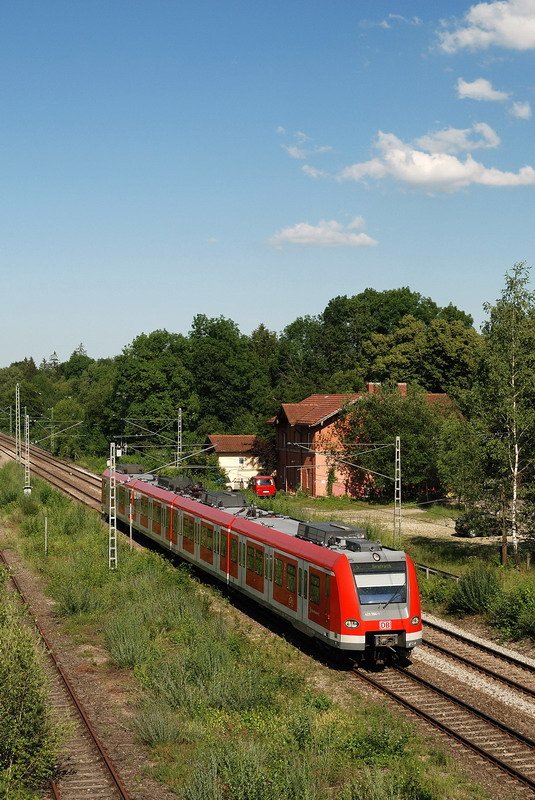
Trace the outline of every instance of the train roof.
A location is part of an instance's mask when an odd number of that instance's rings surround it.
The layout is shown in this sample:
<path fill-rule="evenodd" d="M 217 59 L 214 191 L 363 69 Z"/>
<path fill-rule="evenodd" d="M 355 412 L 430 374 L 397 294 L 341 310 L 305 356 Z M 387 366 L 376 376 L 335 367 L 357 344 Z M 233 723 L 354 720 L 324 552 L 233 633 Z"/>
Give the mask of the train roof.
<path fill-rule="evenodd" d="M 285 516 L 260 512 L 258 516 L 252 516 L 257 511 L 254 507 L 244 508 L 241 504 L 244 496 L 240 493 L 235 494 L 239 502 L 233 507 L 219 508 L 175 492 L 146 479 L 145 475 L 135 476 L 115 473 L 117 482 L 145 495 L 159 499 L 171 506 L 237 533 L 242 533 L 264 544 L 303 558 L 331 570 L 342 556 L 350 562 L 361 562 L 369 559 L 374 552 L 381 552 L 381 560 L 405 560 L 405 552 L 386 549 L 378 542 L 373 542 L 366 538 L 364 529 L 351 527 L 335 522 L 306 522 Z M 109 477 L 110 469 L 104 471 L 104 477 Z M 211 494 L 203 491 L 202 496 Z"/>

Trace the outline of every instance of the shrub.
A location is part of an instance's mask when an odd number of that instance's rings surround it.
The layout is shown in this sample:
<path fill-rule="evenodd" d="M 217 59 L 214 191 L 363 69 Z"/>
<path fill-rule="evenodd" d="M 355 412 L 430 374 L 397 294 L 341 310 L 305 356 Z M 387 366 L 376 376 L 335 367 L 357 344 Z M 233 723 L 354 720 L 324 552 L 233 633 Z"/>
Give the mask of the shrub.
<path fill-rule="evenodd" d="M 464 613 L 483 613 L 489 610 L 493 602 L 500 591 L 500 579 L 496 570 L 485 566 L 476 566 L 463 575 L 457 584 L 450 602 L 450 609 Z"/>
<path fill-rule="evenodd" d="M 134 668 L 135 666 L 140 665 L 147 659 L 151 649 L 151 643 L 149 633 L 144 624 L 143 616 L 137 610 L 128 610 L 123 613 L 113 617 L 106 623 L 104 631 L 106 645 L 112 660 L 117 666 Z"/>
<path fill-rule="evenodd" d="M 419 584 L 420 592 L 422 599 L 441 605 L 450 605 L 457 588 L 455 581 L 437 577 L 432 575 L 429 579 L 420 579 Z"/>
<path fill-rule="evenodd" d="M 135 721 L 135 726 L 142 741 L 151 746 L 170 743 L 177 744 L 188 741 L 184 721 L 179 720 L 176 715 L 171 712 L 167 706 L 161 703 L 154 702 L 143 707 L 138 714 Z"/>
<path fill-rule="evenodd" d="M 501 592 L 495 597 L 490 610 L 490 618 L 491 624 L 499 629 L 504 638 L 519 639 L 525 636 L 535 638 L 535 588 L 532 583 L 525 583 L 505 592 Z"/>
<path fill-rule="evenodd" d="M 57 733 L 51 723 L 47 710 L 47 701 L 43 688 L 44 678 L 36 656 L 30 633 L 18 622 L 12 609 L 4 603 L 0 617 L 0 726 L 0 786 L 8 787 L 4 797 L 16 797 L 9 789 L 40 787 L 52 775 L 55 769 L 57 746 Z"/>

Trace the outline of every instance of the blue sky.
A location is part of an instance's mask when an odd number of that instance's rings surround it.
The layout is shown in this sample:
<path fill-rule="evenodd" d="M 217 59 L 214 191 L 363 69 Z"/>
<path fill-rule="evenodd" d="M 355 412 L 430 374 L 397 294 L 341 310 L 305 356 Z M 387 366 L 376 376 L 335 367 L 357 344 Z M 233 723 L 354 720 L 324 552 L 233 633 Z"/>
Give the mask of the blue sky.
<path fill-rule="evenodd" d="M 246 334 L 262 322 L 277 332 L 299 315 L 320 313 L 332 296 L 407 285 L 441 304 L 452 302 L 482 322 L 482 304 L 499 296 L 505 271 L 518 261 L 533 263 L 535 239 L 535 0 L 506 0 L 484 3 L 377 0 L 164 1 L 160 0 L 20 0 L 3 4 L 0 31 L 0 264 L 1 270 L 0 367 L 29 355 L 39 361 L 54 351 L 65 360 L 81 341 L 92 357 L 115 355 L 138 334 L 160 328 L 187 333 L 195 313 L 231 317 Z"/>

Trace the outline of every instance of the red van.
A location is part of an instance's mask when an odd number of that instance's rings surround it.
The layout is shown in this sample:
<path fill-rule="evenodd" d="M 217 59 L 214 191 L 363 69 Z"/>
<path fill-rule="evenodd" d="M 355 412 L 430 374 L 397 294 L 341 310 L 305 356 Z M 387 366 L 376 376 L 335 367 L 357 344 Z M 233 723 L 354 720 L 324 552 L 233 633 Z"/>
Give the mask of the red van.
<path fill-rule="evenodd" d="M 263 497 L 267 496 L 271 497 L 276 495 L 275 479 L 271 476 L 257 475 L 250 479 L 249 487 L 256 496 Z"/>

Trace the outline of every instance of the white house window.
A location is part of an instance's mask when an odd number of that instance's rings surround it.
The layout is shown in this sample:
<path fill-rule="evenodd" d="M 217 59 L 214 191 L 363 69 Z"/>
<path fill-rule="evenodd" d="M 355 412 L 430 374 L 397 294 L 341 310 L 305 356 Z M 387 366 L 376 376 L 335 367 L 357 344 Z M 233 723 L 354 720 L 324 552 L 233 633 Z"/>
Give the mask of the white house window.
<path fill-rule="evenodd" d="M 239 457 L 238 461 L 240 466 L 243 466 L 245 463 L 245 458 L 243 457 Z"/>

